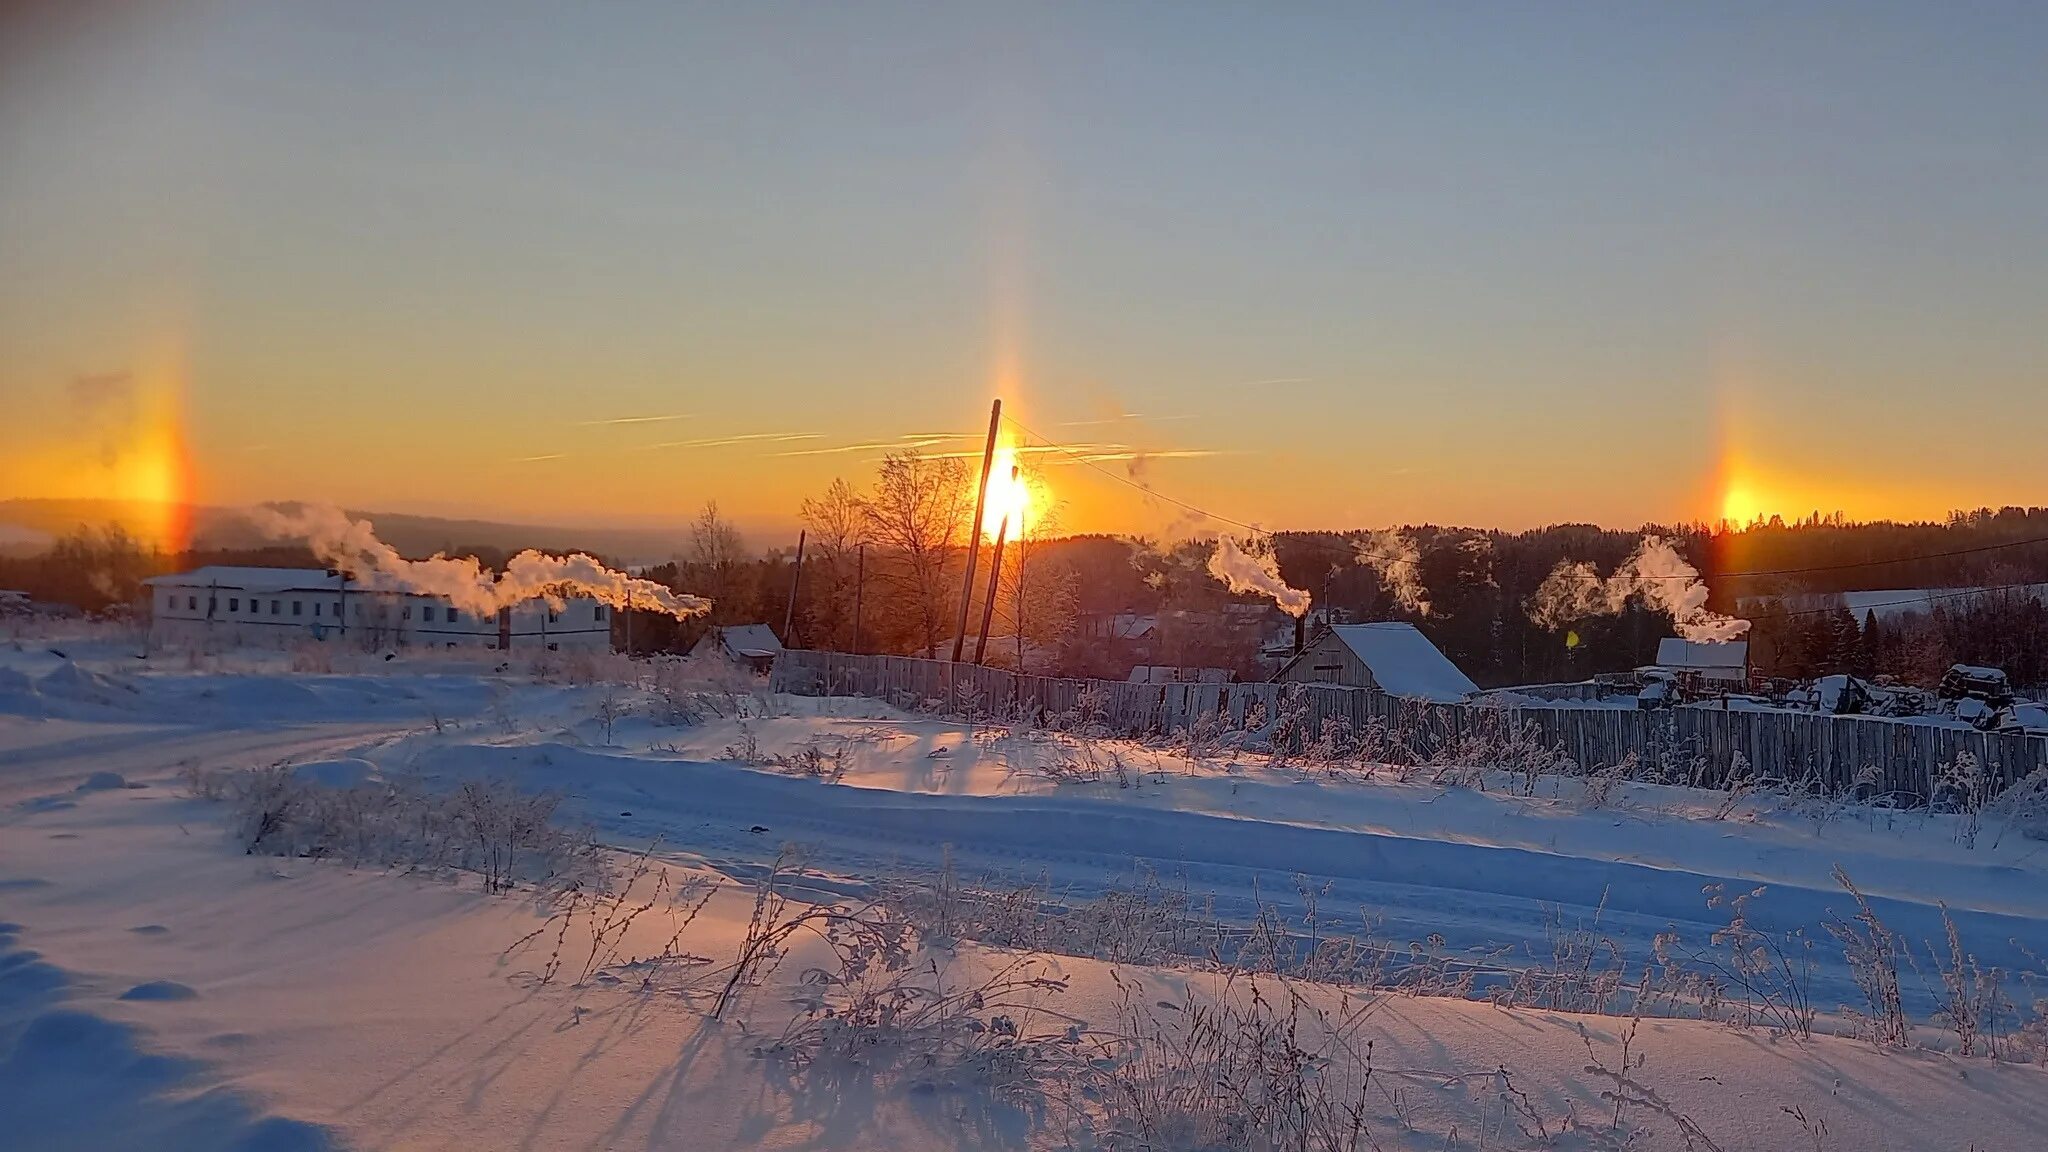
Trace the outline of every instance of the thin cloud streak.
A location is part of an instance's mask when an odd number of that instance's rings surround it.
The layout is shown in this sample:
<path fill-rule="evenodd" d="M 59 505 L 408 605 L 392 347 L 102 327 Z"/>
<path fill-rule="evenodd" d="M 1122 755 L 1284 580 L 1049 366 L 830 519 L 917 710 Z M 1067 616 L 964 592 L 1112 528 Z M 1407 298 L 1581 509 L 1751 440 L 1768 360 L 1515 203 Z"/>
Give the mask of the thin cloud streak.
<path fill-rule="evenodd" d="M 531 463 L 565 459 L 567 454 L 555 453 L 516 458 L 513 463 Z"/>
<path fill-rule="evenodd" d="M 1118 424 L 1133 421 L 1141 421 L 1149 423 L 1183 421 L 1196 418 L 1195 414 L 1190 413 L 1159 415 L 1150 415 L 1134 412 L 1130 412 L 1114 417 L 1056 422 L 1055 427 L 1086 427 Z"/>
<path fill-rule="evenodd" d="M 728 446 L 749 443 L 762 443 L 788 442 L 820 439 L 824 434 L 812 433 L 754 433 L 690 440 L 666 442 L 642 446 L 636 450 L 645 451 L 678 448 L 702 448 Z"/>
<path fill-rule="evenodd" d="M 626 425 L 667 422 L 694 418 L 694 414 L 674 414 L 635 416 L 579 421 L 573 426 L 588 427 Z"/>
<path fill-rule="evenodd" d="M 796 457 L 841 454 L 862 451 L 884 450 L 891 451 L 914 450 L 962 439 L 956 436 L 922 438 L 905 438 L 894 441 L 872 441 L 818 448 L 800 449 L 773 453 L 778 457 Z"/>

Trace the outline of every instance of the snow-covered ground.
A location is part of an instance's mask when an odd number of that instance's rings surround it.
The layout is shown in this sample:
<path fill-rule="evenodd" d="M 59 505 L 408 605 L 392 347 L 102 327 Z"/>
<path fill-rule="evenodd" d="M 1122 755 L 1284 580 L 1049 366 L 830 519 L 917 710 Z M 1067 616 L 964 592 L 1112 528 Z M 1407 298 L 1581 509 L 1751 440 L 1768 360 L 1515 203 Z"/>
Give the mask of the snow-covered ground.
<path fill-rule="evenodd" d="M 1169 1073 L 1144 1063 L 1027 1076 L 877 1057 L 800 1067 L 757 1050 L 782 1035 L 807 966 L 836 970 L 824 941 L 808 936 L 721 1020 L 710 999 L 747 938 L 759 880 L 796 844 L 806 873 L 790 886 L 813 901 L 852 906 L 917 885 L 1030 894 L 1032 916 L 1096 915 L 1087 943 L 1037 958 L 1063 982 L 1018 992 L 1005 1016 L 1069 1056 L 1105 1035 L 1169 1051 L 1190 997 L 1240 1003 L 1256 983 L 1213 949 L 1260 932 L 1357 940 L 1347 972 L 1424 973 L 1465 999 L 1287 981 L 1311 1011 L 1357 1010 L 1346 1052 L 1369 1039 L 1372 1075 L 1356 1080 L 1362 1148 L 1681 1147 L 2030 1148 L 2048 1127 L 2048 1069 L 1956 1053 L 1956 1036 L 1937 1022 L 1948 908 L 1963 946 L 2023 1004 L 2048 952 L 2048 845 L 1994 814 L 1968 836 L 1958 815 L 1872 811 L 1618 782 L 1597 798 L 1579 780 L 1537 780 L 1527 796 L 1505 776 L 1274 764 L 1256 751 L 1202 754 L 905 715 L 870 700 L 774 698 L 735 683 L 698 685 L 680 699 L 591 679 L 588 670 L 436 660 L 137 659 L 115 639 L 84 635 L 0 651 L 0 1125 L 7 1148 L 845 1148 L 1062 1147 L 1091 1139 L 1072 1114 L 1111 1105 L 1059 1083 L 1157 1083 Z M 481 893 L 475 879 L 245 852 L 227 829 L 227 804 L 189 795 L 193 775 L 286 762 L 314 781 L 407 780 L 438 793 L 472 780 L 554 791 L 620 855 L 612 905 Z M 1667 960 L 1726 963 L 1732 897 L 1751 939 L 1792 940 L 1818 1020 L 1812 1039 L 1730 1020 L 1675 992 Z M 1883 1048 L 1857 1037 L 1858 973 L 1826 926 L 1858 915 L 1838 867 L 1912 953 L 1899 989 L 1915 1025 L 1910 1048 Z M 972 939 L 915 953 L 917 979 L 970 988 L 1018 954 Z M 1141 933 L 1146 900 L 1201 920 L 1184 955 Z M 1647 1019 L 1565 1012 L 1600 1001 L 1621 1012 L 1648 967 Z M 595 926 L 645 904 L 608 946 L 592 948 Z M 1195 1147 L 1193 1131 L 1153 1133 L 1153 1147 Z M 712 893 L 694 920 L 675 892 Z"/>

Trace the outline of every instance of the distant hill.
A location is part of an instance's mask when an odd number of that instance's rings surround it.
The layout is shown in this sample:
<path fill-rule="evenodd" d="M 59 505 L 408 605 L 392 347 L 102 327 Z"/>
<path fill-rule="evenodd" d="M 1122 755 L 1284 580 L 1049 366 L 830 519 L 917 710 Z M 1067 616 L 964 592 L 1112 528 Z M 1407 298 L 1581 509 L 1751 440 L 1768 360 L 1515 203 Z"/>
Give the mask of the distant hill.
<path fill-rule="evenodd" d="M 687 530 L 592 527 L 582 528 L 428 516 L 350 509 L 347 515 L 372 521 L 380 538 L 407 555 L 425 555 L 437 551 L 540 549 L 553 552 L 581 550 L 599 554 L 618 564 L 660 563 L 672 558 L 686 546 Z M 116 524 L 138 531 L 160 522 L 162 507 L 129 502 L 100 500 L 13 499 L 0 501 L 0 553 L 39 551 L 52 538 L 85 526 Z M 251 548 L 266 542 L 232 508 L 200 505 L 190 507 L 194 548 Z"/>

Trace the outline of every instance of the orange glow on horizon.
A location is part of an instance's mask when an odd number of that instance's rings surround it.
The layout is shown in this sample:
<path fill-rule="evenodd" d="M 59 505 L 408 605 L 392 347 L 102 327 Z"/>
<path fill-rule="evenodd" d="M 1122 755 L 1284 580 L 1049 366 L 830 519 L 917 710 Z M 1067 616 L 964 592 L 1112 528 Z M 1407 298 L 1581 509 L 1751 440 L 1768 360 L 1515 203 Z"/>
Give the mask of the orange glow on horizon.
<path fill-rule="evenodd" d="M 53 500 L 107 501 L 117 506 L 106 518 L 146 546 L 175 553 L 190 545 L 196 470 L 188 439 L 183 341 L 171 335 L 153 340 L 133 369 L 74 376 L 45 420 L 46 431 L 0 466 L 0 485 L 12 496 Z"/>

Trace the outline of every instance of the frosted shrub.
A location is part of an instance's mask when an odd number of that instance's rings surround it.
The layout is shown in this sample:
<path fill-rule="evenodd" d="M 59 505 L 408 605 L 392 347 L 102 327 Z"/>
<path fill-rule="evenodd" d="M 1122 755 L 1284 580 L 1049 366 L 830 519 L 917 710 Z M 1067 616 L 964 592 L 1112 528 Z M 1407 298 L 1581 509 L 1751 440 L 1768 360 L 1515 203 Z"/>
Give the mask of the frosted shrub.
<path fill-rule="evenodd" d="M 662 704 L 658 718 L 671 725 L 688 726 L 714 719 L 769 716 L 775 712 L 774 698 L 762 678 L 723 659 L 705 656 L 659 659 L 651 665 L 651 687 Z"/>
<path fill-rule="evenodd" d="M 1969 751 L 1959 751 L 1953 761 L 1940 767 L 1935 776 L 1930 803 L 1935 810 L 1956 813 L 1960 818 L 1956 827 L 1956 841 L 1973 849 L 1982 824 L 1982 817 L 1992 789 L 1991 776 Z"/>
<path fill-rule="evenodd" d="M 2008 832 L 2015 831 L 2029 839 L 2048 840 L 2048 768 L 2037 768 L 1999 794 L 1985 809 L 1986 814 L 1998 821 L 1998 829 L 1991 846 L 1997 848 Z"/>
<path fill-rule="evenodd" d="M 720 758 L 750 765 L 764 763 L 757 734 L 747 722 L 741 721 L 738 725 L 738 739 L 733 743 L 728 744 L 720 751 Z"/>
<path fill-rule="evenodd" d="M 219 789 L 230 802 L 230 822 L 237 839 L 248 854 L 334 859 L 356 866 L 398 867 L 431 873 L 465 871 L 480 875 L 488 892 L 508 891 L 524 883 L 543 888 L 604 885 L 607 875 L 603 854 L 589 830 L 564 828 L 554 821 L 560 798 L 547 794 L 530 794 L 495 780 L 471 780 L 449 793 L 434 792 L 408 782 L 367 781 L 352 788 L 331 788 L 301 779 L 285 764 L 231 774 Z"/>
<path fill-rule="evenodd" d="M 1749 904 L 1766 893 L 1762 886 L 1729 897 L 1719 883 L 1708 886 L 1708 908 L 1727 907 L 1730 923 L 1713 934 L 1712 941 L 1719 953 L 1695 953 L 1692 959 L 1707 966 L 1721 978 L 1723 989 L 1741 996 L 1739 1003 L 1731 999 L 1725 1005 L 1734 1013 L 1720 1018 L 1740 1028 L 1761 1021 L 1779 1033 L 1809 1039 L 1817 1016 L 1809 994 L 1814 967 L 1813 942 L 1797 929 L 1778 937 L 1751 927 L 1747 913 Z"/>
<path fill-rule="evenodd" d="M 1094 1142 L 1111 1149 L 1241 1149 L 1268 1152 L 1290 1149 L 1348 1152 L 1379 1147 L 1368 1126 L 1374 1072 L 1362 1025 L 1377 1002 L 1338 995 L 1329 1009 L 1314 1005 L 1286 982 L 1231 978 L 1212 996 L 1184 986 L 1173 1000 L 1153 1000 L 1142 983 L 1113 974 L 1119 991 L 1116 1029 L 1099 1043 L 1103 1054 L 1094 1058 L 1101 1115 Z"/>
<path fill-rule="evenodd" d="M 1903 946 L 1894 933 L 1886 926 L 1840 866 L 1834 868 L 1834 878 L 1852 896 L 1858 907 L 1858 914 L 1848 921 L 1832 914 L 1824 921 L 1828 932 L 1840 942 L 1858 988 L 1865 998 L 1864 1010 L 1852 1013 L 1864 1022 L 1867 1038 L 1882 1047 L 1905 1047 L 1909 1042 L 1909 1028 L 1904 1014 L 1898 965 Z"/>
<path fill-rule="evenodd" d="M 842 779 L 846 771 L 846 747 L 843 741 L 830 747 L 816 739 L 799 746 L 793 753 L 771 755 L 768 760 L 778 771 L 790 775 L 836 782 Z"/>
<path fill-rule="evenodd" d="M 1983 1054 L 1997 1056 L 1998 1026 L 2005 1003 L 2002 992 L 2003 974 L 1998 968 L 1982 969 L 1974 956 L 1964 950 L 1957 927 L 1945 904 L 1941 906 L 1948 956 L 1945 964 L 1939 952 L 1934 953 L 1934 961 L 1942 983 L 1941 1007 L 1936 1016 L 1956 1035 L 1958 1054 L 1967 1057 L 1977 1055 L 1980 1042 L 1986 1046 Z"/>
<path fill-rule="evenodd" d="M 1637 753 L 1631 748 L 1617 764 L 1598 768 L 1585 776 L 1583 783 L 1583 804 L 1590 809 L 1604 809 L 1610 805 L 1616 788 L 1619 784 L 1633 777 L 1637 769 Z"/>
<path fill-rule="evenodd" d="M 1725 794 L 1717 806 L 1713 816 L 1716 821 L 1725 820 L 1748 795 L 1755 785 L 1751 765 L 1744 753 L 1738 750 L 1733 752 L 1725 783 Z"/>

